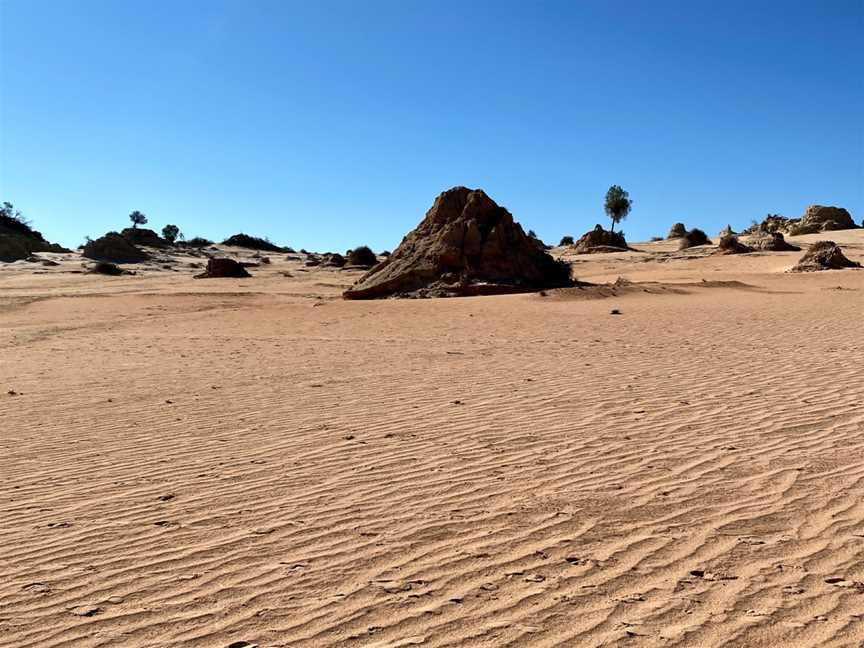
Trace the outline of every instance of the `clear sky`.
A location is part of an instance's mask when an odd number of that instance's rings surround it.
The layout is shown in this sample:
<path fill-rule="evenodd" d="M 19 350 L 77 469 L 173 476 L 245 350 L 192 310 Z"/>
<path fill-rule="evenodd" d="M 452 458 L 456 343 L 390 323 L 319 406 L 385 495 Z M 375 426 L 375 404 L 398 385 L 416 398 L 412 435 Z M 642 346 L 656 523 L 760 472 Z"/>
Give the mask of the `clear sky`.
<path fill-rule="evenodd" d="M 635 205 L 623 227 L 632 241 L 664 234 L 674 220 L 715 232 L 728 223 L 739 228 L 769 212 L 798 217 L 810 203 L 845 206 L 859 223 L 864 216 L 864 0 L 576 0 L 556 1 L 277 0 L 0 0 L 0 199 L 11 201 L 50 239 L 69 245 L 127 225 L 131 210 L 144 211 L 154 229 L 176 222 L 185 234 L 220 239 L 239 230 L 299 248 L 338 251 L 361 244 L 390 250 L 418 223 L 439 192 L 456 184 L 482 188 L 546 241 L 556 243 L 563 234 L 579 235 L 603 219 L 603 196 L 611 183 L 628 189 Z"/>

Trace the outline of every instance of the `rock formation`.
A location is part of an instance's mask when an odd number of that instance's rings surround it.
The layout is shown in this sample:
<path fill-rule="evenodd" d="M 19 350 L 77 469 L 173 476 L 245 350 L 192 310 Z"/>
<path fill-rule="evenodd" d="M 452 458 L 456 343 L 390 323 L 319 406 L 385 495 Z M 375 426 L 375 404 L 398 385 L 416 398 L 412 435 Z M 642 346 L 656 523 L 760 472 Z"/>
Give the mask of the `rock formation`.
<path fill-rule="evenodd" d="M 765 251 L 800 251 L 801 248 L 790 244 L 785 239 L 783 234 L 779 232 L 770 233 L 766 232 L 759 232 L 748 241 L 750 245 L 756 250 Z"/>
<path fill-rule="evenodd" d="M 151 256 L 138 248 L 121 235 L 115 232 L 109 232 L 105 236 L 87 242 L 82 253 L 84 257 L 96 260 L 118 263 L 138 263 L 148 260 Z"/>
<path fill-rule="evenodd" d="M 241 263 L 229 258 L 209 258 L 206 269 L 203 273 L 194 276 L 196 279 L 205 278 L 247 278 L 251 276 Z"/>
<path fill-rule="evenodd" d="M 616 252 L 625 251 L 629 249 L 623 233 L 613 232 L 603 229 L 601 225 L 597 224 L 594 229 L 586 233 L 574 244 L 573 249 L 578 254 L 593 253 Z"/>
<path fill-rule="evenodd" d="M 394 296 L 447 296 L 523 292 L 572 285 L 569 266 L 552 258 L 537 242 L 529 238 L 507 210 L 499 206 L 481 190 L 455 187 L 440 194 L 420 224 L 408 234 L 390 256 L 361 277 L 343 296 L 347 299 L 367 299 Z"/>
<path fill-rule="evenodd" d="M 832 241 L 819 241 L 812 244 L 799 261 L 790 271 L 795 272 L 807 272 L 833 269 L 854 268 L 860 268 L 861 264 L 850 260 L 842 254 L 842 249 Z"/>
<path fill-rule="evenodd" d="M 50 243 L 44 239 L 41 233 L 33 229 L 24 221 L 12 216 L 8 216 L 0 214 L 0 260 L 9 262 L 29 258 L 33 253 L 44 252 L 68 252 L 70 251 L 56 244 Z"/>
<path fill-rule="evenodd" d="M 765 232 L 769 233 L 782 232 L 793 236 L 845 229 L 853 229 L 858 227 L 850 214 L 846 209 L 832 206 L 811 205 L 806 210 L 804 215 L 800 218 L 788 218 L 777 215 L 769 215 L 760 223 L 747 230 L 751 233 Z"/>
<path fill-rule="evenodd" d="M 146 246 L 158 248 L 167 248 L 172 246 L 166 239 L 159 236 L 155 231 L 144 228 L 125 228 L 120 234 L 135 246 Z"/>
<path fill-rule="evenodd" d="M 718 244 L 718 252 L 721 254 L 741 254 L 753 252 L 752 248 L 740 242 L 737 236 L 733 234 L 728 234 L 723 236 L 722 236 Z"/>

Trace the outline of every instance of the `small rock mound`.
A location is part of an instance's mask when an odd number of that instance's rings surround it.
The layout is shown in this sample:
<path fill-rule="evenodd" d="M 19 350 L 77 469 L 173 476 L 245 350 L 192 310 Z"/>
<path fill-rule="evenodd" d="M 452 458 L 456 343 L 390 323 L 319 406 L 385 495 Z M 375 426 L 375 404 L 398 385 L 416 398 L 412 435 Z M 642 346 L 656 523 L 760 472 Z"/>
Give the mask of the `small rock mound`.
<path fill-rule="evenodd" d="M 704 245 L 711 245 L 712 243 L 705 233 L 705 232 L 697 228 L 695 228 L 686 232 L 684 236 L 680 238 L 679 246 L 679 250 L 683 250 L 692 247 Z"/>
<path fill-rule="evenodd" d="M 849 260 L 842 252 L 842 248 L 832 241 L 819 241 L 812 244 L 799 261 L 790 271 L 795 272 L 805 272 L 827 270 L 831 269 L 860 268 L 862 264 Z"/>
<path fill-rule="evenodd" d="M 84 257 L 96 260 L 118 263 L 139 263 L 149 259 L 150 255 L 138 248 L 121 235 L 115 232 L 111 232 L 102 237 L 87 242 L 82 253 Z"/>
<path fill-rule="evenodd" d="M 733 234 L 728 234 L 721 237 L 718 246 L 718 252 L 721 254 L 741 254 L 753 252 L 752 248 L 740 242 L 737 236 Z"/>
<path fill-rule="evenodd" d="M 125 228 L 120 234 L 132 244 L 138 246 L 138 245 L 159 248 L 167 248 L 172 246 L 166 239 L 161 237 L 153 230 L 142 228 Z"/>
<path fill-rule="evenodd" d="M 749 240 L 749 243 L 754 249 L 762 251 L 799 251 L 802 249 L 789 243 L 785 240 L 783 233 L 778 232 L 761 232 Z"/>
<path fill-rule="evenodd" d="M 529 238 L 507 210 L 499 206 L 481 190 L 455 187 L 440 194 L 420 224 L 408 234 L 390 256 L 361 277 L 358 282 L 342 295 L 347 299 L 367 299 L 394 296 L 448 296 L 524 292 L 572 285 L 569 265 L 555 260 L 534 241 Z"/>
<path fill-rule="evenodd" d="M 194 276 L 196 279 L 205 278 L 247 278 L 252 277 L 242 264 L 232 259 L 226 258 L 209 258 L 206 269 L 203 273 Z"/>
<path fill-rule="evenodd" d="M 629 250 L 625 237 L 621 233 L 604 230 L 601 225 L 597 224 L 594 229 L 584 234 L 573 246 L 574 250 L 577 254 L 612 252 L 617 252 Z"/>

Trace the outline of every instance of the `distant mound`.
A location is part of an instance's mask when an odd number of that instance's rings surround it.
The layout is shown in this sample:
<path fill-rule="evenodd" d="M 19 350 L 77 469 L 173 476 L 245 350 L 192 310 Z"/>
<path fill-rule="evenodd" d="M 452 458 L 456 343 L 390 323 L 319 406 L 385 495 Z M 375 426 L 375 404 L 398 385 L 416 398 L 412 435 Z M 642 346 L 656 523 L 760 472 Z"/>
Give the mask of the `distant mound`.
<path fill-rule="evenodd" d="M 779 232 L 759 232 L 749 240 L 749 243 L 754 249 L 762 251 L 800 251 L 801 248 L 790 244 L 785 239 L 783 234 Z"/>
<path fill-rule="evenodd" d="M 82 253 L 84 257 L 96 260 L 118 263 L 139 263 L 149 259 L 150 255 L 138 248 L 122 235 L 115 232 L 109 232 L 105 236 L 87 242 Z"/>
<path fill-rule="evenodd" d="M 667 235 L 667 239 L 673 239 L 680 238 L 686 235 L 687 231 L 685 226 L 682 222 L 678 222 L 673 224 L 669 231 Z"/>
<path fill-rule="evenodd" d="M 369 299 L 393 296 L 448 296 L 524 292 L 572 285 L 569 266 L 552 258 L 537 242 L 529 238 L 507 210 L 499 206 L 481 190 L 455 187 L 440 194 L 420 224 L 406 236 L 389 258 L 375 266 L 342 295 L 347 299 Z"/>
<path fill-rule="evenodd" d="M 13 261 L 26 259 L 34 253 L 43 252 L 69 252 L 67 248 L 46 241 L 41 233 L 31 228 L 26 222 L 15 216 L 2 213 L 0 217 L 0 261 Z"/>
<path fill-rule="evenodd" d="M 630 250 L 623 234 L 616 232 L 606 231 L 601 225 L 597 224 L 594 229 L 586 233 L 574 244 L 573 249 L 577 254 L 600 253 L 617 252 Z"/>
<path fill-rule="evenodd" d="M 244 265 L 232 259 L 226 258 L 208 258 L 206 270 L 202 273 L 195 275 L 195 279 L 208 278 L 247 278 L 251 277 Z"/>
<path fill-rule="evenodd" d="M 799 261 L 790 271 L 795 272 L 807 272 L 833 269 L 860 268 L 862 264 L 849 260 L 842 252 L 842 248 L 832 241 L 819 241 L 812 244 Z"/>
<path fill-rule="evenodd" d="M 721 237 L 718 246 L 718 252 L 721 254 L 743 254 L 753 252 L 754 249 L 740 242 L 737 236 L 733 234 L 728 234 Z"/>
<path fill-rule="evenodd" d="M 125 228 L 120 234 L 134 245 L 146 246 L 160 248 L 165 248 L 172 247 L 170 243 L 165 239 L 161 237 L 153 230 L 142 228 Z"/>
<path fill-rule="evenodd" d="M 268 240 L 240 233 L 232 236 L 224 240 L 222 244 L 228 246 L 242 247 L 249 249 L 273 252 L 283 252 L 282 248 L 274 244 Z"/>
<path fill-rule="evenodd" d="M 679 250 L 683 250 L 692 247 L 712 244 L 711 240 L 710 240 L 702 229 L 695 228 L 686 232 L 684 236 L 680 238 L 679 245 Z"/>

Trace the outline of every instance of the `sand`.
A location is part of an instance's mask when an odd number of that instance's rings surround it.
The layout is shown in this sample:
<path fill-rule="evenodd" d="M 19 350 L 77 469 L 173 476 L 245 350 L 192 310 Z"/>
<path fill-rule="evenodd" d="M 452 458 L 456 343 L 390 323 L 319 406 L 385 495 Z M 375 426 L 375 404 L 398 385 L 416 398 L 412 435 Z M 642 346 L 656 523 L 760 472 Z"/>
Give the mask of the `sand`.
<path fill-rule="evenodd" d="M 360 273 L 312 267 L 274 255 L 247 280 L 193 280 L 187 257 L 173 263 L 176 271 L 145 264 L 137 276 L 109 277 L 69 273 L 82 262 L 72 255 L 42 255 L 63 261 L 53 269 L 18 262 L 0 267 L 0 500 L 0 647 L 128 647 L 329 646 L 394 648 L 398 646 L 860 646 L 864 640 L 864 270 L 787 274 L 802 252 L 707 257 L 706 248 L 674 253 L 675 243 L 663 241 L 632 252 L 576 257 L 577 277 L 601 283 L 625 277 L 631 285 L 532 294 L 438 300 L 343 301 L 338 296 Z M 864 261 L 864 230 L 830 233 L 852 260 Z M 789 237 L 800 246 L 823 236 Z"/>

